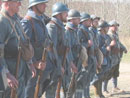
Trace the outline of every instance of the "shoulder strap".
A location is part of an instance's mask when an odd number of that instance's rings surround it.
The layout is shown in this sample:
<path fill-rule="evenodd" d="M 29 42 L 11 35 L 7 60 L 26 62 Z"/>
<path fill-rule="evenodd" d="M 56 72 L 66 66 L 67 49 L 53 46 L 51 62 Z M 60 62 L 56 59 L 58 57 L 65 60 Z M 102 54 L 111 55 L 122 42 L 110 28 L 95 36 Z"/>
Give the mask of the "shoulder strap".
<path fill-rule="evenodd" d="M 84 34 L 86 37 L 87 38 L 89 38 L 89 36 L 88 32 L 87 32 L 82 29 L 81 30 Z"/>
<path fill-rule="evenodd" d="M 17 32 L 15 28 L 13 23 L 11 21 L 9 17 L 4 13 L 0 12 L 0 13 L 8 19 L 10 24 L 11 24 L 12 28 L 16 34 L 16 35 L 18 39 L 19 41 L 20 39 L 20 37 Z M 5 43 L 6 45 L 9 39 L 9 37 L 7 37 L 6 41 L 5 39 Z"/>
<path fill-rule="evenodd" d="M 48 23 L 53 23 L 54 24 L 59 28 L 61 27 L 53 21 L 52 20 Z"/>
<path fill-rule="evenodd" d="M 32 26 L 32 31 L 34 32 L 35 42 L 36 44 L 38 40 L 37 37 L 37 32 L 35 28 L 33 20 L 31 16 L 27 16 L 27 14 L 24 18 L 30 21 Z"/>

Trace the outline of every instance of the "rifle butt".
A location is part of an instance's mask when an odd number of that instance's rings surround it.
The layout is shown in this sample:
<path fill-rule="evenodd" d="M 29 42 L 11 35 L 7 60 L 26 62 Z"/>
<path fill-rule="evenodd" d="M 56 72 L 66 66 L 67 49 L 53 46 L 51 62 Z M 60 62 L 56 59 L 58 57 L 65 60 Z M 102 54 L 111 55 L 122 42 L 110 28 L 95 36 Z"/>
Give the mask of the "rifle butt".
<path fill-rule="evenodd" d="M 41 75 L 38 75 L 37 83 L 35 89 L 34 98 L 38 98 L 38 96 L 40 85 Z"/>
<path fill-rule="evenodd" d="M 58 83 L 56 93 L 56 98 L 60 98 L 60 93 L 62 81 L 62 78 L 60 76 Z"/>
<path fill-rule="evenodd" d="M 16 89 L 11 89 L 11 94 L 10 98 L 17 98 Z"/>

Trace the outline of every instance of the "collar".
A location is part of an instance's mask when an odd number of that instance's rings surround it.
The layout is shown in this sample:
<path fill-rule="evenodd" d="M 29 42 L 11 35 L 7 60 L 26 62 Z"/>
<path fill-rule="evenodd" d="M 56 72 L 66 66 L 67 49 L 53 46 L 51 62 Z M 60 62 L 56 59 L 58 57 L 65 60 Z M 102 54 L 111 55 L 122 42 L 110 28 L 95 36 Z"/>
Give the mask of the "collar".
<path fill-rule="evenodd" d="M 42 16 L 38 16 L 33 10 L 29 9 L 27 13 L 27 16 L 31 16 L 33 18 L 37 20 L 41 20 L 40 21 L 42 20 Z"/>
<path fill-rule="evenodd" d="M 75 25 L 71 22 L 67 22 L 66 27 L 68 27 L 73 30 L 77 30 L 77 26 Z"/>
<path fill-rule="evenodd" d="M 82 24 L 81 23 L 80 28 L 89 33 L 90 32 L 88 27 L 87 27 Z"/>
<path fill-rule="evenodd" d="M 59 27 L 64 28 L 64 25 L 62 21 L 54 17 L 52 17 L 51 20 L 55 22 Z"/>
<path fill-rule="evenodd" d="M 6 15 L 10 18 L 13 19 L 14 17 L 15 16 L 10 16 L 7 10 L 3 9 L 2 8 L 1 12 Z"/>

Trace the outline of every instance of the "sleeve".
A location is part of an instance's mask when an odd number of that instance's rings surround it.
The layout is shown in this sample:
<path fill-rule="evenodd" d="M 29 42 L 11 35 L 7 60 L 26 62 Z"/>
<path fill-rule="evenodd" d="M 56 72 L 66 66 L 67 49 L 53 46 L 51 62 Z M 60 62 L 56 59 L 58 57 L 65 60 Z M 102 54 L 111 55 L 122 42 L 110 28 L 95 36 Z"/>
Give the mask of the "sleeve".
<path fill-rule="evenodd" d="M 99 38 L 99 47 L 103 54 L 104 56 L 107 52 L 106 47 L 105 48 L 105 43 L 103 43 L 103 39 L 100 35 Z"/>
<path fill-rule="evenodd" d="M 69 32 L 66 30 L 65 34 L 66 46 L 69 47 L 69 52 L 67 54 L 67 60 L 69 63 L 69 65 L 71 61 L 72 62 L 73 61 L 73 57 L 71 48 L 71 44 L 70 40 L 71 42 Z"/>
<path fill-rule="evenodd" d="M 56 49 L 58 36 L 57 31 L 57 26 L 56 28 L 55 24 L 48 23 L 46 27 L 47 27 L 48 33 L 49 36 L 51 41 L 52 41 L 53 45 L 52 49 L 53 47 L 53 51 L 55 59 L 55 61 L 53 58 L 54 63 L 55 62 L 54 66 L 56 66 L 58 70 L 57 74 L 58 72 L 61 76 L 62 71 L 61 73 L 61 65 L 62 65 L 60 60 L 59 59 L 57 52 L 57 47 Z"/>
<path fill-rule="evenodd" d="M 120 47 L 121 51 L 126 51 L 127 50 L 125 46 L 120 42 Z"/>
<path fill-rule="evenodd" d="M 57 42 L 57 37 L 58 39 L 57 35 L 58 37 L 57 32 L 57 26 L 56 28 L 55 24 L 47 24 L 47 26 L 48 34 L 53 43 L 53 44 L 56 49 Z"/>
<path fill-rule="evenodd" d="M 6 37 L 7 37 L 9 33 L 7 32 L 9 32 L 8 23 L 5 22 L 5 20 L 0 18 L 0 66 L 4 66 L 6 69 L 7 74 L 9 72 L 8 69 L 5 58 L 4 57 L 4 53 L 5 43 Z"/>
<path fill-rule="evenodd" d="M 21 24 L 23 28 L 26 35 L 30 38 L 31 41 L 33 40 L 33 37 L 32 37 L 32 32 L 34 32 L 32 31 L 32 25 L 30 21 L 25 19 L 21 20 Z M 27 61 L 27 64 L 31 64 L 32 62 L 36 62 L 36 58 L 34 57 L 28 61 Z M 34 44 L 32 43 L 32 44 Z M 32 45 L 33 46 L 33 45 Z"/>
<path fill-rule="evenodd" d="M 81 30 L 77 30 L 79 31 L 77 32 L 79 41 L 81 44 L 82 45 L 87 48 L 89 47 L 88 42 L 89 39 L 90 41 L 90 37 L 89 36 L 87 40 L 86 36 L 84 36 L 82 31 Z"/>

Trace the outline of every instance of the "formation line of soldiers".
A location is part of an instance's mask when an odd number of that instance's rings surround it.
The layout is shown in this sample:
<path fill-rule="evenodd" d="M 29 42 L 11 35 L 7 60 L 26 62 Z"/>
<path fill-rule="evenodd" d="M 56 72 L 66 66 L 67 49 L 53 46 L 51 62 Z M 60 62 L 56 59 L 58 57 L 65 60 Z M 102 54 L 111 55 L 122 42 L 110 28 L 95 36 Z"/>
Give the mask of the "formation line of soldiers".
<path fill-rule="evenodd" d="M 41 98 L 44 93 L 44 98 L 91 98 L 90 93 L 90 86 L 93 85 L 94 89 L 95 98 L 105 98 L 109 93 L 107 89 L 108 82 L 111 78 L 113 82 L 113 91 L 116 92 L 122 91 L 118 87 L 118 83 L 119 69 L 120 63 L 123 53 L 127 53 L 127 50 L 124 45 L 120 42 L 118 34 L 118 30 L 119 24 L 114 20 L 107 22 L 94 15 L 89 15 L 88 13 L 84 12 L 81 13 L 74 9 L 70 9 L 64 4 L 60 2 L 55 3 L 52 7 L 52 13 L 51 18 L 47 17 L 44 13 L 47 6 L 48 0 L 29 0 L 28 10 L 25 16 L 22 18 L 18 15 L 19 9 L 21 5 L 21 0 L 1 0 L 0 23 L 0 98 Z"/>

